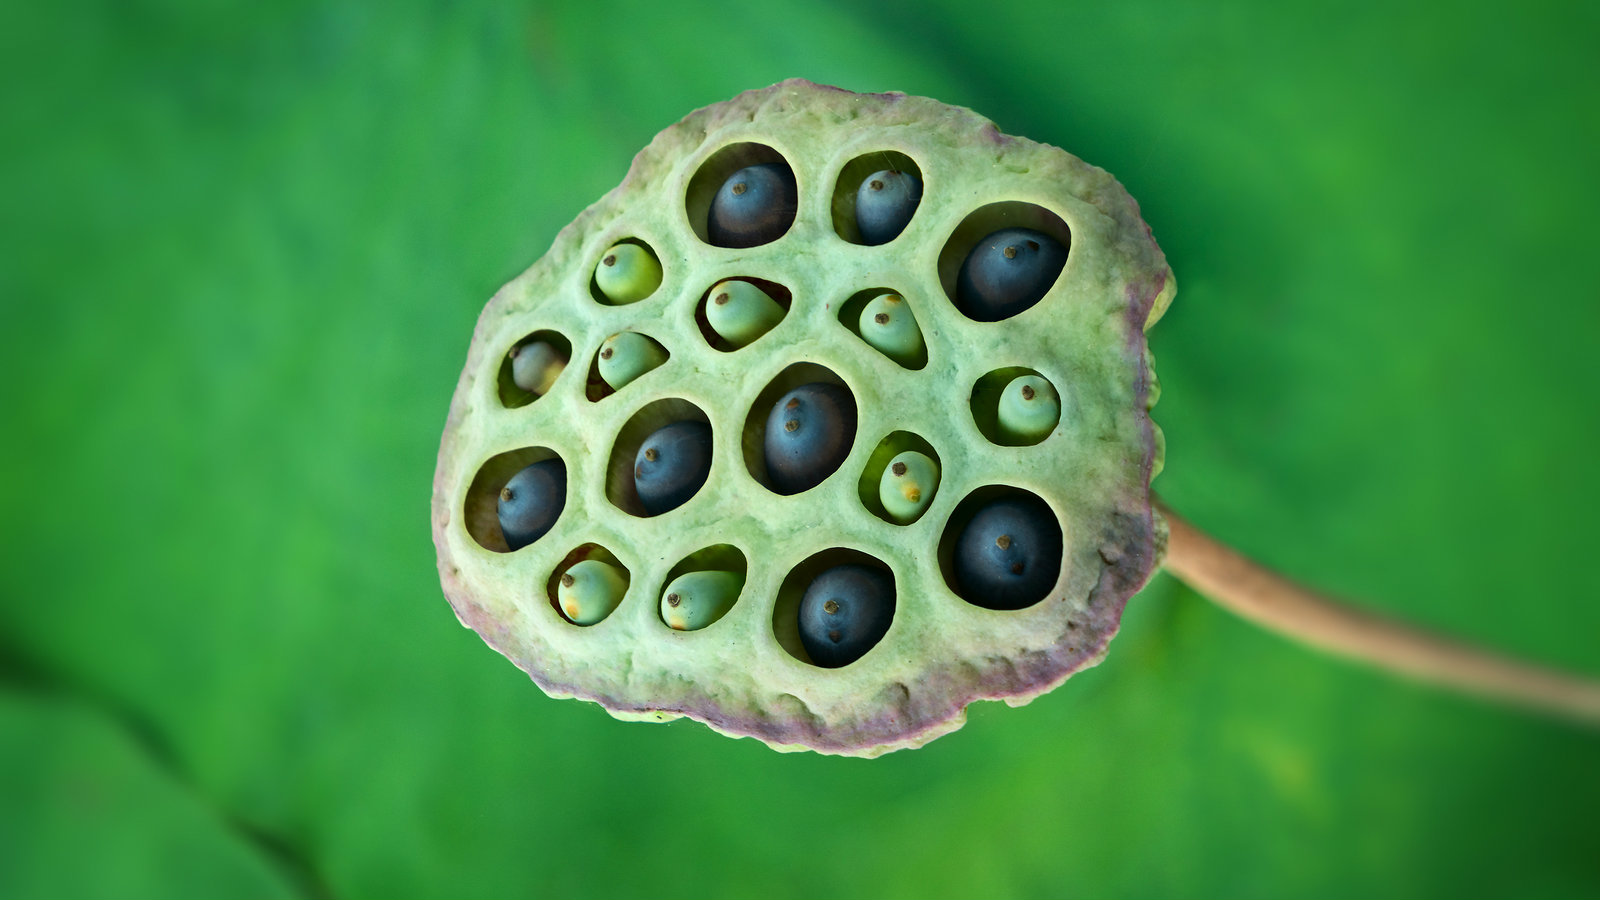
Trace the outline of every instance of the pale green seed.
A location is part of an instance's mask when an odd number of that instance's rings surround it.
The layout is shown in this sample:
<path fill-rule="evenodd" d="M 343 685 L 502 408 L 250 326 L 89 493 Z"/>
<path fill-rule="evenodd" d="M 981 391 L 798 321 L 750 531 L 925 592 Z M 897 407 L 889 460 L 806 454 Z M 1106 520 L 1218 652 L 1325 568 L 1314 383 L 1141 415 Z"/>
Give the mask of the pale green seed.
<path fill-rule="evenodd" d="M 548 392 L 568 362 L 566 355 L 547 342 L 536 341 L 513 348 L 511 356 L 513 382 L 521 389 L 540 396 Z"/>
<path fill-rule="evenodd" d="M 859 333 L 868 344 L 902 365 L 914 366 L 924 355 L 924 342 L 918 324 L 909 306 L 899 294 L 887 293 L 873 299 L 864 307 L 859 322 Z"/>
<path fill-rule="evenodd" d="M 1061 406 L 1056 390 L 1047 379 L 1036 375 L 1024 375 L 1012 380 L 1003 391 L 998 405 L 998 423 L 1003 442 L 1015 445 L 1034 444 L 1040 442 L 1056 428 L 1060 418 Z"/>
<path fill-rule="evenodd" d="M 659 262 L 647 248 L 631 243 L 618 243 L 607 250 L 596 267 L 595 280 L 601 292 L 614 304 L 625 304 L 641 300 L 653 293 L 662 281 L 663 273 Z"/>
<path fill-rule="evenodd" d="M 627 587 L 627 580 L 619 568 L 597 559 L 587 559 L 573 565 L 558 579 L 557 598 L 562 613 L 571 621 L 580 625 L 591 625 L 605 618 L 620 604 Z"/>
<path fill-rule="evenodd" d="M 879 499 L 891 519 L 898 524 L 908 524 L 918 519 L 931 503 L 938 489 L 940 474 L 938 463 L 921 452 L 910 450 L 896 455 L 885 468 L 879 482 Z"/>
<path fill-rule="evenodd" d="M 733 606 L 743 586 L 743 578 L 735 573 L 724 571 L 696 571 L 686 573 L 673 580 L 663 592 L 660 609 L 663 621 L 674 630 L 691 631 L 703 628 L 717 621 Z"/>
<path fill-rule="evenodd" d="M 784 316 L 784 310 L 774 299 L 754 284 L 739 280 L 727 280 L 717 284 L 709 292 L 706 305 L 706 316 L 711 328 L 736 349 L 751 343 L 772 329 Z"/>
<path fill-rule="evenodd" d="M 601 378 L 614 390 L 621 390 L 624 386 L 640 376 L 664 363 L 668 357 L 664 349 L 652 339 L 635 332 L 622 332 L 605 339 L 598 354 L 598 371 Z"/>

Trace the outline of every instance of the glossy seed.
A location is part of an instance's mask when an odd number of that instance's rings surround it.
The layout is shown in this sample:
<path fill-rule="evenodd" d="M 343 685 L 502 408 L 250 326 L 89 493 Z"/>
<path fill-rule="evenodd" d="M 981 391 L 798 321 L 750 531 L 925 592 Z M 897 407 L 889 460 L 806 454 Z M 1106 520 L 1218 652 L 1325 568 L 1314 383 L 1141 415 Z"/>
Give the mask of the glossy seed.
<path fill-rule="evenodd" d="M 796 215 L 798 199 L 795 177 L 788 165 L 781 163 L 766 163 L 742 168 L 729 176 L 714 196 L 708 212 L 707 237 L 712 245 L 730 248 L 748 248 L 771 242 L 787 232 Z"/>
<path fill-rule="evenodd" d="M 1038 443 L 1054 431 L 1060 419 L 1060 400 L 1054 387 L 1047 379 L 1037 375 L 1023 375 L 1012 380 L 1003 390 L 998 405 L 998 424 L 1003 443 L 1014 445 L 1029 445 Z"/>
<path fill-rule="evenodd" d="M 782 306 L 758 286 L 744 280 L 725 280 L 713 286 L 709 293 L 706 308 L 707 320 L 712 330 L 736 349 L 746 346 L 768 332 L 783 319 L 785 312 Z"/>
<path fill-rule="evenodd" d="M 674 579 L 663 592 L 660 612 L 663 620 L 670 628 L 680 631 L 692 631 L 704 628 L 720 619 L 735 604 L 743 585 L 743 578 L 737 573 L 713 570 L 687 572 Z"/>
<path fill-rule="evenodd" d="M 798 622 L 801 641 L 812 662 L 821 667 L 838 668 L 856 661 L 877 645 L 887 632 L 893 618 L 895 606 L 895 590 L 892 576 L 882 568 L 857 564 L 845 564 L 828 569 L 814 578 L 802 597 L 798 613 Z"/>
<path fill-rule="evenodd" d="M 683 420 L 660 428 L 644 440 L 636 456 L 634 470 L 636 491 L 641 504 L 651 517 L 677 508 L 694 496 L 707 479 L 711 465 L 712 430 L 708 424 L 695 420 Z"/>
<path fill-rule="evenodd" d="M 652 339 L 636 332 L 621 332 L 606 339 L 599 353 L 598 371 L 602 380 L 614 390 L 619 390 L 637 378 L 664 363 L 668 357 L 666 351 Z"/>
<path fill-rule="evenodd" d="M 972 517 L 961 532 L 954 547 L 953 566 L 958 593 L 970 603 L 999 611 L 1026 608 L 1044 599 L 1057 581 L 1063 558 L 1063 534 L 1053 511 L 1042 499 L 1030 493 L 1014 492 L 989 502 Z"/>
<path fill-rule="evenodd" d="M 551 458 L 530 465 L 515 473 L 502 488 L 497 499 L 497 515 L 503 536 L 509 548 L 514 551 L 539 539 L 551 529 L 563 510 L 566 491 L 566 470 L 561 458 Z"/>
<path fill-rule="evenodd" d="M 917 322 L 908 303 L 899 294 L 885 293 L 869 301 L 863 309 L 858 324 L 859 334 L 868 344 L 903 366 L 916 367 L 926 359 L 924 340 Z"/>
<path fill-rule="evenodd" d="M 550 343 L 542 341 L 532 341 L 513 348 L 510 352 L 512 379 L 518 388 L 538 396 L 547 393 L 568 362 L 567 356 Z"/>
<path fill-rule="evenodd" d="M 909 223 L 922 198 L 922 184 L 915 175 L 893 170 L 885 170 L 874 173 L 863 180 L 857 192 L 855 215 L 862 242 L 868 245 L 881 245 L 897 237 Z"/>
<path fill-rule="evenodd" d="M 857 413 L 854 398 L 848 390 L 837 384 L 819 382 L 798 386 L 778 400 L 768 416 L 763 444 L 764 459 L 770 484 L 779 494 L 797 494 L 818 485 L 838 469 L 850 452 L 857 426 Z"/>
<path fill-rule="evenodd" d="M 908 524 L 918 519 L 931 503 L 937 491 L 940 478 L 939 466 L 932 458 L 918 451 L 908 450 L 895 456 L 880 478 L 879 487 L 879 499 L 890 519 L 898 524 Z"/>
<path fill-rule="evenodd" d="M 1052 237 L 1036 230 L 1021 228 L 1007 228 L 992 233 L 974 246 L 962 265 L 957 278 L 956 301 L 959 311 L 975 321 L 992 322 L 1012 317 L 1032 307 L 1042 299 L 1057 279 L 1067 259 L 1067 249 Z"/>
<path fill-rule="evenodd" d="M 574 564 L 561 576 L 557 590 L 557 601 L 561 612 L 571 621 L 579 625 L 591 625 L 605 618 L 619 605 L 628 586 L 627 579 L 620 568 L 597 559 L 587 559 Z"/>
<path fill-rule="evenodd" d="M 603 254 L 594 272 L 596 285 L 604 296 L 613 304 L 624 304 L 639 301 L 651 295 L 661 283 L 663 275 L 660 263 L 649 249 L 634 243 L 625 242 L 614 245 Z"/>

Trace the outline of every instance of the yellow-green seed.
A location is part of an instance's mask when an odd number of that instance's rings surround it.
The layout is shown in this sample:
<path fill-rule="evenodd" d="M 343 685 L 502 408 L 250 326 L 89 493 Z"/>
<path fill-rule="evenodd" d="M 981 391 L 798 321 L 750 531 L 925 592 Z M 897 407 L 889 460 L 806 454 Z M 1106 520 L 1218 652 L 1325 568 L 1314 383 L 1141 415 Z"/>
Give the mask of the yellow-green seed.
<path fill-rule="evenodd" d="M 868 344 L 904 366 L 915 366 L 924 355 L 924 341 L 916 320 L 909 306 L 899 294 L 887 293 L 870 300 L 863 309 L 858 325 L 859 334 Z"/>
<path fill-rule="evenodd" d="M 661 615 L 664 622 L 675 631 L 692 631 L 704 628 L 718 620 L 733 606 L 743 586 L 743 577 L 733 572 L 711 570 L 687 572 L 672 581 L 662 593 Z"/>
<path fill-rule="evenodd" d="M 902 525 L 911 523 L 921 516 L 931 503 L 938 489 L 940 474 L 938 463 L 921 452 L 910 450 L 896 455 L 884 469 L 879 482 L 879 499 L 892 521 Z"/>
<path fill-rule="evenodd" d="M 755 284 L 740 280 L 726 280 L 712 287 L 707 297 L 706 316 L 711 329 L 736 349 L 748 345 L 776 326 L 784 316 L 784 310 L 780 304 Z"/>
<path fill-rule="evenodd" d="M 1061 407 L 1057 392 L 1049 380 L 1037 375 L 1024 375 L 1013 379 L 1004 389 L 999 400 L 998 413 L 999 430 L 1004 443 L 1015 445 L 1037 444 L 1054 431 L 1060 419 Z"/>
<path fill-rule="evenodd" d="M 595 281 L 602 294 L 614 304 L 634 303 L 651 295 L 661 283 L 663 276 L 661 265 L 649 249 L 634 243 L 619 243 L 606 250 L 595 269 Z"/>
<path fill-rule="evenodd" d="M 635 379 L 664 363 L 668 357 L 665 350 L 653 340 L 635 332 L 622 332 L 605 339 L 598 355 L 598 371 L 601 378 L 614 390 L 620 390 Z"/>
<path fill-rule="evenodd" d="M 542 341 L 535 341 L 515 347 L 510 353 L 513 382 L 520 388 L 537 396 L 547 393 L 568 362 L 566 355 L 549 343 Z"/>
<path fill-rule="evenodd" d="M 627 581 L 620 569 L 601 560 L 589 559 L 576 563 L 563 573 L 558 582 L 557 599 L 561 612 L 571 621 L 580 625 L 591 625 L 605 618 L 620 604 L 627 587 Z"/>

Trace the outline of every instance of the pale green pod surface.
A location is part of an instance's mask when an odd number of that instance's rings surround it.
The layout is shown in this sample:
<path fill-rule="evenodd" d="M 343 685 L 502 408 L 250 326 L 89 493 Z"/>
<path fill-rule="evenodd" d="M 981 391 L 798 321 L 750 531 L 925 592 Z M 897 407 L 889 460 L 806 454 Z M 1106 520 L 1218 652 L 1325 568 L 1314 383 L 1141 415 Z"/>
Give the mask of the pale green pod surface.
<path fill-rule="evenodd" d="M 627 580 L 617 567 L 596 559 L 587 559 L 574 564 L 557 581 L 557 600 L 562 612 L 570 621 L 580 625 L 591 625 L 609 616 L 620 603 L 627 588 Z"/>
<path fill-rule="evenodd" d="M 540 396 L 548 392 L 565 367 L 568 361 L 564 354 L 548 343 L 537 341 L 516 347 L 511 353 L 513 382 L 521 389 Z"/>
<path fill-rule="evenodd" d="M 708 294 L 706 308 L 707 320 L 714 331 L 735 348 L 744 347 L 771 330 L 784 316 L 784 309 L 761 288 L 752 283 L 740 280 L 726 280 L 715 285 Z"/>
<path fill-rule="evenodd" d="M 614 304 L 632 303 L 650 296 L 661 283 L 663 276 L 661 265 L 648 249 L 634 243 L 618 243 L 607 249 L 596 266 L 594 277 L 599 290 Z"/>
<path fill-rule="evenodd" d="M 893 520 L 901 524 L 907 524 L 919 518 L 932 501 L 937 491 L 940 478 L 939 465 L 932 459 L 919 451 L 904 451 L 893 458 L 884 470 L 879 483 L 879 498 L 885 510 Z"/>
<path fill-rule="evenodd" d="M 921 97 L 852 93 L 795 79 L 692 113 L 651 140 L 616 186 L 556 235 L 547 253 L 492 297 L 479 317 L 444 427 L 432 495 L 432 526 L 442 586 L 458 617 L 553 696 L 596 702 L 620 718 L 660 721 L 681 716 L 782 749 L 869 756 L 922 745 L 963 725 L 968 705 L 986 699 L 1022 705 L 1105 658 L 1129 597 L 1146 583 L 1164 553 L 1165 525 L 1153 508 L 1150 480 L 1163 451 L 1150 413 L 1154 381 L 1145 335 L 1177 290 L 1167 263 L 1132 199 L 1110 174 L 1052 145 L 1003 134 L 983 116 Z M 970 519 L 1009 492 L 1035 495 L 1061 527 L 1060 567 L 1045 597 L 1019 610 L 984 609 L 962 598 L 945 563 Z M 763 434 L 772 406 L 789 391 L 819 381 L 848 388 L 858 423 L 836 475 L 802 494 L 781 497 L 767 486 Z M 825 571 L 862 562 L 891 573 L 896 600 L 889 626 L 872 652 L 838 670 L 812 665 L 803 646 L 798 610 L 806 588 Z M 1032 307 L 1000 322 L 977 322 L 957 308 L 958 274 L 984 237 L 1013 226 L 1051 235 L 1069 254 L 1059 277 Z M 732 173 L 752 165 L 787 165 L 797 192 L 793 222 L 780 240 L 747 248 L 714 247 L 707 231 L 713 203 Z M 713 429 L 709 475 L 691 503 L 657 516 L 640 516 L 633 463 L 648 435 L 681 420 L 708 421 Z M 852 222 L 838 214 L 889 150 L 925 184 L 916 224 L 884 245 L 851 243 Z M 549 457 L 563 460 L 568 481 L 564 509 L 544 538 L 510 553 L 497 518 L 497 492 L 515 472 Z M 1009 371 L 1045 373 L 1067 407 L 1046 441 L 998 447 L 998 384 L 984 379 Z M 630 596 L 595 627 L 576 626 L 551 603 L 546 587 L 576 559 L 598 556 L 626 571 Z M 534 334 L 584 360 L 587 371 L 555 379 L 537 402 L 517 406 L 502 398 L 507 349 Z M 938 451 L 938 486 L 930 505 L 909 525 L 892 522 L 877 492 L 882 465 L 905 450 Z M 668 363 L 609 397 L 593 361 L 608 337 L 632 331 L 671 351 Z M 921 367 L 886 361 L 914 344 L 884 340 L 855 317 L 856 303 L 892 290 L 905 297 L 922 344 Z M 668 271 L 646 300 L 610 282 L 637 235 Z M 756 301 L 740 327 L 725 322 L 706 286 L 725 284 Z M 669 613 L 689 626 L 722 615 L 703 631 L 672 631 Z M 900 431 L 916 442 L 883 444 Z"/>
<path fill-rule="evenodd" d="M 738 574 L 724 571 L 694 571 L 682 575 L 672 581 L 663 592 L 660 606 L 662 619 L 670 628 L 679 631 L 697 631 L 721 619 L 733 606 L 738 597 L 744 581 Z"/>
<path fill-rule="evenodd" d="M 1061 407 L 1059 397 L 1054 387 L 1047 379 L 1037 375 L 1023 375 L 1012 380 L 1003 390 L 998 404 L 998 421 L 1001 434 L 1006 443 L 1016 445 L 1035 444 L 1047 437 L 1056 427 L 1060 419 Z"/>
<path fill-rule="evenodd" d="M 610 337 L 603 343 L 598 355 L 598 369 L 600 377 L 614 390 L 620 390 L 626 385 L 647 372 L 663 364 L 668 359 L 665 350 L 653 340 L 635 332 L 621 332 Z"/>
<path fill-rule="evenodd" d="M 862 338 L 870 345 L 902 365 L 915 366 L 925 354 L 923 335 L 909 306 L 899 294 L 887 293 L 870 300 L 863 309 L 858 326 Z"/>

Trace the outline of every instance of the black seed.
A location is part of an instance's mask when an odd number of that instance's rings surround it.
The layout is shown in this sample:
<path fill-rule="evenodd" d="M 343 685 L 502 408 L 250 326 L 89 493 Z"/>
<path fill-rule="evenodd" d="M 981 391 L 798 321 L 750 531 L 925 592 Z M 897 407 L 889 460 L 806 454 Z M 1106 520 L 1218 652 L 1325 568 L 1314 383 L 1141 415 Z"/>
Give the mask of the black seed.
<path fill-rule="evenodd" d="M 559 458 L 550 458 L 526 467 L 511 477 L 500 493 L 497 512 L 503 535 L 509 548 L 515 551 L 537 540 L 552 528 L 564 507 L 566 487 L 566 472 L 564 464 Z"/>
<path fill-rule="evenodd" d="M 648 515 L 655 516 L 677 508 L 694 496 L 707 479 L 711 464 L 711 448 L 712 432 L 708 424 L 694 420 L 685 420 L 670 424 L 654 432 L 644 441 L 636 458 L 635 484 L 639 499 Z"/>
<path fill-rule="evenodd" d="M 731 248 L 747 248 L 771 242 L 784 234 L 793 222 L 797 208 L 797 190 L 794 174 L 786 164 L 768 163 L 743 168 L 734 173 L 726 180 L 713 199 L 708 213 L 707 236 L 712 245 Z"/>
<path fill-rule="evenodd" d="M 886 633 L 893 618 L 895 604 L 894 579 L 885 569 L 856 564 L 846 564 L 826 570 L 814 579 L 802 598 L 798 615 L 801 640 L 812 661 L 821 667 L 836 668 L 854 662 L 876 645 Z"/>
<path fill-rule="evenodd" d="M 887 170 L 869 175 L 857 192 L 855 216 L 862 242 L 868 245 L 880 245 L 891 241 L 903 231 L 913 217 L 922 196 L 922 184 L 916 176 L 903 172 Z"/>
<path fill-rule="evenodd" d="M 966 601 L 991 609 L 1021 609 L 1045 599 L 1060 573 L 1063 555 L 1063 534 L 1054 513 L 1044 501 L 1031 493 L 1016 491 L 985 505 L 966 525 L 956 542 L 953 561 L 957 591 Z"/>
<path fill-rule="evenodd" d="M 896 462 L 890 467 L 894 476 L 904 476 L 907 470 L 906 464 L 902 462 Z"/>
<path fill-rule="evenodd" d="M 1039 302 L 1058 278 L 1067 258 L 1067 249 L 1048 235 L 1028 229 L 1012 228 L 993 233 L 975 245 L 962 265 L 957 280 L 956 303 L 961 312 L 974 320 L 988 322 L 999 321 L 1021 313 Z"/>
<path fill-rule="evenodd" d="M 848 390 L 836 384 L 817 382 L 795 388 L 777 402 L 768 417 L 764 440 L 764 455 L 771 487 L 780 494 L 796 494 L 816 486 L 838 469 L 848 455 L 855 436 L 857 415 L 854 399 Z"/>

